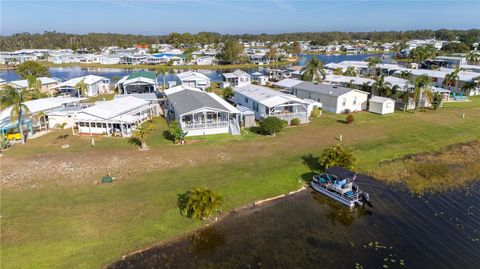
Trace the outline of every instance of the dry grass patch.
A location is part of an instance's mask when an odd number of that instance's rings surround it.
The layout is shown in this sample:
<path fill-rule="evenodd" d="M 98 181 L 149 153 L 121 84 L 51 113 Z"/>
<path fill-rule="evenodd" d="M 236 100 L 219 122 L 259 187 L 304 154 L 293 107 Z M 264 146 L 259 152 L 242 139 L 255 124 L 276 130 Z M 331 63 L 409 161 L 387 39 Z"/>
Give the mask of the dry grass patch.
<path fill-rule="evenodd" d="M 428 192 L 432 192 L 443 191 L 454 188 L 462 187 L 471 181 L 480 178 L 480 141 L 472 141 L 474 142 L 452 145 L 438 152 L 418 154 L 395 160 L 383 163 L 375 170 L 371 171 L 371 175 L 377 178 L 383 179 L 392 183 L 404 183 L 413 192 L 417 194 L 422 194 Z"/>

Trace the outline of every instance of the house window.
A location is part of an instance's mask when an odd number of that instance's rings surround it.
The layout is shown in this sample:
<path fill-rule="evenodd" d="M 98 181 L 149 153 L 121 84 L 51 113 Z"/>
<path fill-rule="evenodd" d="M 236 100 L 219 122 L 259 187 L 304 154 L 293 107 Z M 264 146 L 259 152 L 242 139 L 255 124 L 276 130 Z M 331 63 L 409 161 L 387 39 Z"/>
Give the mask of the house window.
<path fill-rule="evenodd" d="M 342 101 L 342 107 L 345 107 L 346 105 L 346 98 L 343 98 Z"/>
<path fill-rule="evenodd" d="M 321 99 L 319 98 L 317 98 L 317 102 L 321 102 Z"/>
<path fill-rule="evenodd" d="M 248 105 L 248 98 L 246 97 L 244 99 L 246 104 L 247 103 Z"/>
<path fill-rule="evenodd" d="M 311 93 L 309 91 L 308 96 L 308 98 L 311 99 Z"/>
<path fill-rule="evenodd" d="M 357 103 L 357 96 L 354 96 L 353 99 L 353 105 L 356 105 Z"/>
<path fill-rule="evenodd" d="M 96 127 L 98 128 L 102 128 L 102 124 L 100 123 L 96 123 Z"/>
<path fill-rule="evenodd" d="M 258 103 L 254 102 L 253 103 L 253 110 L 256 112 L 258 112 Z"/>
<path fill-rule="evenodd" d="M 80 122 L 79 125 L 80 127 L 84 127 L 85 125 L 85 123 L 84 122 Z"/>

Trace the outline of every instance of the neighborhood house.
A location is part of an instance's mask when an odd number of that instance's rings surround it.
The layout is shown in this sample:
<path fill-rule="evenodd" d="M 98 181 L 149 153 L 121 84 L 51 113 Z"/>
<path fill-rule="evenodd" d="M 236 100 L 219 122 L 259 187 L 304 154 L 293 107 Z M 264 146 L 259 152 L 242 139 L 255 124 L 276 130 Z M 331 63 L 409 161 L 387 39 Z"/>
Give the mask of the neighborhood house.
<path fill-rule="evenodd" d="M 283 93 L 263 86 L 250 84 L 242 87 L 234 88 L 234 101 L 237 105 L 241 105 L 254 111 L 256 120 L 260 120 L 272 116 L 277 117 L 290 123 L 293 118 L 298 118 L 302 124 L 308 123 L 308 102 L 300 99 L 292 95 Z"/>
<path fill-rule="evenodd" d="M 292 87 L 293 91 L 293 94 L 299 98 L 314 100 L 322 104 L 322 109 L 331 112 L 339 114 L 341 113 L 366 110 L 367 105 L 368 93 L 363 91 L 326 84 L 314 84 L 310 82 L 303 82 Z"/>
<path fill-rule="evenodd" d="M 228 133 L 236 135 L 240 135 L 239 121 L 241 112 L 220 97 L 213 93 L 208 93 L 196 88 L 180 85 L 164 91 L 167 98 L 165 108 L 165 118 L 170 121 L 175 120 L 179 122 L 183 131 L 189 136 Z"/>

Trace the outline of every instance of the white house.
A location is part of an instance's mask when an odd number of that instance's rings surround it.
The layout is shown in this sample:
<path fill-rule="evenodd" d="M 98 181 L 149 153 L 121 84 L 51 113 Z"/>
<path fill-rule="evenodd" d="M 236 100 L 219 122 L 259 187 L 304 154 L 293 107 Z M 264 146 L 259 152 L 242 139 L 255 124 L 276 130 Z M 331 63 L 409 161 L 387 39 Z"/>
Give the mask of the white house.
<path fill-rule="evenodd" d="M 245 85 L 251 84 L 252 78 L 252 76 L 247 73 L 246 72 L 239 69 L 238 69 L 231 73 L 223 73 L 222 76 L 223 77 L 222 88 L 231 87 L 241 87 Z"/>
<path fill-rule="evenodd" d="M 339 114 L 348 111 L 361 111 L 366 109 L 367 105 L 368 93 L 363 91 L 326 84 L 314 84 L 310 82 L 303 82 L 292 87 L 294 96 L 304 99 L 310 99 L 322 103 L 323 110 Z"/>
<path fill-rule="evenodd" d="M 127 97 L 112 100 L 110 101 L 98 102 L 93 106 L 84 109 L 76 113 L 75 121 L 78 127 L 78 131 L 80 135 L 100 135 L 129 137 L 138 126 L 149 119 L 154 115 L 154 106 L 147 101 L 131 96 L 125 96 Z"/>
<path fill-rule="evenodd" d="M 116 84 L 115 87 L 119 89 L 119 92 L 123 94 L 142 93 L 152 93 L 156 91 L 157 87 L 156 74 L 151 72 L 135 72 L 121 78 Z"/>
<path fill-rule="evenodd" d="M 272 116 L 277 117 L 290 123 L 292 119 L 297 118 L 299 119 L 301 123 L 308 123 L 308 103 L 292 95 L 276 91 L 270 88 L 257 85 L 250 84 L 242 87 L 234 88 L 234 102 L 239 105 L 249 108 L 255 112 L 255 119 L 260 120 Z"/>
<path fill-rule="evenodd" d="M 176 74 L 178 84 L 183 85 L 189 87 L 200 88 L 198 89 L 206 90 L 206 88 L 210 87 L 211 79 L 209 78 L 205 75 L 201 73 L 190 71 L 185 72 Z"/>
<path fill-rule="evenodd" d="M 108 78 L 94 75 L 86 75 L 88 76 L 79 77 L 71 79 L 56 85 L 53 88 L 58 90 L 61 94 L 76 96 L 83 94 L 80 93 L 77 85 L 82 81 L 83 81 L 86 87 L 86 96 L 90 97 L 91 96 L 95 96 L 102 93 L 108 93 L 110 90 L 110 81 Z"/>
<path fill-rule="evenodd" d="M 168 121 L 175 120 L 179 122 L 183 131 L 189 136 L 216 134 L 224 133 L 228 133 L 236 135 L 240 135 L 240 128 L 239 123 L 241 112 L 237 109 L 221 98 L 214 93 L 207 93 L 197 88 L 181 85 L 165 90 L 165 94 L 167 98 L 165 106 L 165 116 Z"/>
<path fill-rule="evenodd" d="M 389 98 L 377 96 L 373 96 L 369 101 L 369 112 L 370 112 L 383 115 L 386 114 L 394 113 L 395 104 L 394 100 Z"/>
<path fill-rule="evenodd" d="M 106 64 L 104 65 L 111 64 L 119 64 L 122 56 L 124 55 L 117 54 L 113 54 L 111 55 L 104 55 L 100 56 L 99 61 L 100 64 Z"/>
<path fill-rule="evenodd" d="M 44 113 L 47 117 L 43 118 L 33 117 L 30 119 L 24 119 L 23 123 L 28 123 L 32 129 L 36 127 L 44 126 L 48 123 L 48 113 L 58 111 L 62 111 L 66 109 L 70 109 L 72 107 L 77 107 L 82 99 L 80 98 L 63 98 L 54 97 L 50 98 L 42 98 L 24 102 L 24 103 L 28 108 L 31 115 L 35 115 L 40 113 Z M 12 124 L 10 117 L 11 111 L 11 107 L 8 107 L 0 112 L 0 128 L 4 131 L 7 129 L 15 128 L 17 123 Z"/>
<path fill-rule="evenodd" d="M 40 77 L 36 79 L 39 80 L 41 85 L 40 91 L 46 93 L 52 93 L 55 86 L 59 84 L 60 82 L 58 79 L 46 77 Z M 26 79 L 22 80 L 11 81 L 7 83 L 6 84 L 11 86 L 16 89 L 24 89 L 28 87 L 28 81 L 29 80 Z"/>

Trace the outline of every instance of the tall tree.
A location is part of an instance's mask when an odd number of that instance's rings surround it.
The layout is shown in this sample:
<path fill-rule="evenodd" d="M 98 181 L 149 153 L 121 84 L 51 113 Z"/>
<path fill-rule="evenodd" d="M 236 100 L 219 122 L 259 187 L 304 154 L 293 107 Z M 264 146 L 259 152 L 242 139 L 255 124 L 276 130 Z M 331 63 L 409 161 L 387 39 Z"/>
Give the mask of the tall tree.
<path fill-rule="evenodd" d="M 376 72 L 376 66 L 382 62 L 382 60 L 380 58 L 376 57 L 371 57 L 367 59 L 368 65 L 369 70 L 371 74 L 375 77 L 376 77 L 377 73 Z"/>
<path fill-rule="evenodd" d="M 468 62 L 473 64 L 477 64 L 479 62 L 480 56 L 480 52 L 476 51 L 471 51 L 467 53 L 466 57 Z"/>
<path fill-rule="evenodd" d="M 27 61 L 17 66 L 16 71 L 16 73 L 20 75 L 23 79 L 26 79 L 31 76 L 36 77 L 49 76 L 49 74 L 48 69 L 44 66 L 37 62 L 31 61 Z"/>
<path fill-rule="evenodd" d="M 224 45 L 221 52 L 221 58 L 223 62 L 230 64 L 235 64 L 240 62 L 242 58 L 243 57 L 241 57 L 244 51 L 244 49 L 243 45 L 238 42 L 233 40 L 228 40 Z"/>
<path fill-rule="evenodd" d="M 357 76 L 357 72 L 355 68 L 352 66 L 351 66 L 347 67 L 347 68 L 343 74 L 345 76 L 350 76 L 355 77 Z"/>
<path fill-rule="evenodd" d="M 86 97 L 87 95 L 87 87 L 83 78 L 82 80 L 78 82 L 75 86 L 75 89 L 77 89 L 77 94 L 79 98 L 81 96 Z"/>
<path fill-rule="evenodd" d="M 414 82 L 414 89 L 412 98 L 413 98 L 415 104 L 414 111 L 416 114 L 416 111 L 419 106 L 421 101 L 424 96 L 424 91 L 427 90 L 431 82 L 429 77 L 425 75 L 421 75 L 416 78 Z M 428 98 L 428 95 L 424 97 Z"/>
<path fill-rule="evenodd" d="M 326 78 L 326 73 L 323 67 L 323 64 L 317 57 L 313 56 L 307 63 L 305 69 L 305 70 L 302 76 L 302 80 L 307 81 L 318 82 Z"/>

